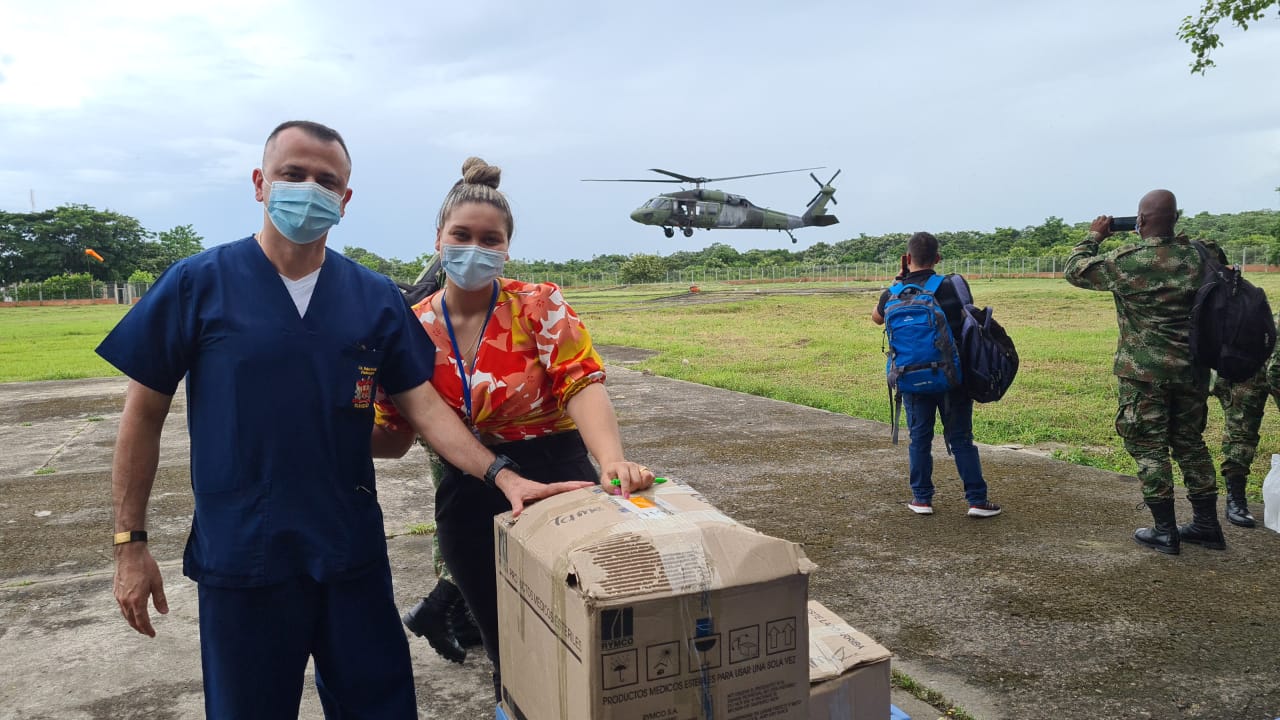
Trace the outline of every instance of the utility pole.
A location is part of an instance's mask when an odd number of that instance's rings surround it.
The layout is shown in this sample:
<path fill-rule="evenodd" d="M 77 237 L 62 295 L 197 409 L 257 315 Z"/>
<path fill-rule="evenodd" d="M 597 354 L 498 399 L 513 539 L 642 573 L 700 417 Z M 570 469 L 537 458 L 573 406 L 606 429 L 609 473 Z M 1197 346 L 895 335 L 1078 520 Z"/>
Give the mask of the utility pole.
<path fill-rule="evenodd" d="M 29 192 L 30 204 L 31 208 L 31 212 L 34 213 L 36 209 L 35 206 L 34 193 L 34 189 L 30 189 Z"/>

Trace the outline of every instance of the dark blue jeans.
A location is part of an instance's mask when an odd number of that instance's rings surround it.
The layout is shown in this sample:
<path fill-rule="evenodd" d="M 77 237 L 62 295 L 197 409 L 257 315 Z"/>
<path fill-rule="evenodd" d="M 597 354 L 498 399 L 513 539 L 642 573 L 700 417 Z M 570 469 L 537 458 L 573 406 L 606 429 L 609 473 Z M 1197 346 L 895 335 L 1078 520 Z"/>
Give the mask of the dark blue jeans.
<path fill-rule="evenodd" d="M 987 485 L 983 477 L 977 449 L 973 442 L 972 425 L 973 402 L 961 388 L 948 393 L 928 394 L 903 394 L 903 402 L 907 415 L 910 440 L 909 453 L 910 483 L 915 500 L 919 502 L 931 502 L 934 493 L 932 447 L 936 419 L 940 414 L 946 439 L 964 487 L 965 496 L 971 506 L 987 502 Z"/>

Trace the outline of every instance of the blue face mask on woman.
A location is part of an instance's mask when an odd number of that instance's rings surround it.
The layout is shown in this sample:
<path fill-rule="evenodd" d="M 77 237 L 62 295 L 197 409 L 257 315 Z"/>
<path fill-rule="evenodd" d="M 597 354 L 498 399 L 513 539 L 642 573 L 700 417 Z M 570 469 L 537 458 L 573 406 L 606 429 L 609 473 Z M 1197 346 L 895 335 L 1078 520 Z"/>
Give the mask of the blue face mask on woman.
<path fill-rule="evenodd" d="M 506 255 L 505 251 L 488 250 L 475 245 L 442 244 L 441 259 L 442 266 L 448 278 L 461 289 L 471 291 L 483 289 L 499 277 L 505 265 Z"/>
<path fill-rule="evenodd" d="M 268 217 L 279 232 L 293 243 L 303 245 L 316 241 L 341 220 L 341 196 L 315 183 L 275 181 L 271 183 L 267 206 Z"/>

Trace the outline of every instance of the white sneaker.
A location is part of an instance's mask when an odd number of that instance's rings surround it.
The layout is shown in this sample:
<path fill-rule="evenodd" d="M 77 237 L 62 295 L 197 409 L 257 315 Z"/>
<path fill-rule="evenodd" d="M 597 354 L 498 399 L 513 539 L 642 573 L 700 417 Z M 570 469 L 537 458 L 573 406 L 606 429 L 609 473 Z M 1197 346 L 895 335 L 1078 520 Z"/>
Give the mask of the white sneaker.
<path fill-rule="evenodd" d="M 1001 514 L 1001 507 L 991 502 L 986 502 L 978 505 L 970 505 L 967 516 L 977 518 L 984 518 L 991 517 Z"/>
<path fill-rule="evenodd" d="M 912 502 L 908 503 L 907 507 L 916 514 L 926 515 L 933 514 L 934 510 L 930 502 L 921 502 L 913 500 Z"/>

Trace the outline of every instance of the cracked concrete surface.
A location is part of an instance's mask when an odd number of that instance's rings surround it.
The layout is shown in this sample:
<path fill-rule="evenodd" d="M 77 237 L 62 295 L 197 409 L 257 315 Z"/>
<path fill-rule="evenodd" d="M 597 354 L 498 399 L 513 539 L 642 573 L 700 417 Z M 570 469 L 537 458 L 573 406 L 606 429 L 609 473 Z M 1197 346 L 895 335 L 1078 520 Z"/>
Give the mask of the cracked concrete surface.
<path fill-rule="evenodd" d="M 993 499 L 1007 509 L 1001 517 L 979 521 L 967 518 L 959 481 L 940 444 L 935 450 L 936 516 L 917 516 L 907 511 L 906 446 L 893 447 L 884 424 L 633 372 L 623 367 L 635 354 L 609 347 L 610 382 L 630 457 L 695 486 L 731 516 L 764 532 L 801 542 L 820 569 L 811 578 L 810 594 L 894 651 L 894 666 L 985 720 L 1036 718 L 1272 719 L 1280 714 L 1280 534 L 1228 527 L 1226 553 L 1187 547 L 1178 558 L 1136 548 L 1129 534 L 1147 520 L 1134 479 L 1007 449 L 981 448 Z M 203 716 L 194 585 L 180 575 L 180 557 L 191 512 L 184 411 L 179 396 L 166 428 L 161 464 L 149 512 L 150 542 L 164 574 L 171 612 L 157 621 L 157 639 L 137 635 L 121 619 L 111 596 L 109 465 L 125 381 L 112 379 L 0 385 L 0 713 L 0 718 L 193 718 Z M 424 454 L 416 448 L 405 461 L 378 461 L 379 498 L 385 513 L 397 597 L 403 607 L 430 589 L 429 538 L 407 534 L 408 527 L 431 518 L 432 499 Z M 487 662 L 471 658 L 461 667 L 439 659 L 421 639 L 411 638 L 422 717 L 466 719 L 492 717 Z M 313 687 L 308 684 L 300 717 L 321 716 Z"/>

